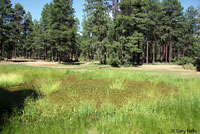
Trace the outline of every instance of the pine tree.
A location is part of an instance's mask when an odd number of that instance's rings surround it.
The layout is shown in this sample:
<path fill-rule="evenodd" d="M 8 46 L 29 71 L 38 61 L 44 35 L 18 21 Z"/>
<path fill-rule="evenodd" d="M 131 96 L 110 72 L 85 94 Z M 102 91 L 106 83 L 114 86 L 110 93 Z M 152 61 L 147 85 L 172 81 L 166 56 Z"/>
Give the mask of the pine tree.
<path fill-rule="evenodd" d="M 183 11 L 183 9 L 180 2 L 177 0 L 163 0 L 162 4 L 163 6 L 163 11 L 165 12 L 164 17 L 165 17 L 164 20 L 164 24 L 167 35 L 166 40 L 166 54 L 165 59 L 167 63 L 168 59 L 168 46 L 169 48 L 169 62 L 171 62 L 173 58 L 173 47 L 175 47 L 173 43 L 173 39 L 175 38 L 174 36 L 176 35 L 177 29 L 178 26 L 180 21 L 181 21 L 183 14 L 182 9 Z"/>
<path fill-rule="evenodd" d="M 11 8 L 12 6 L 10 0 L 1 0 L 0 3 L 0 63 L 3 58 L 3 48 L 7 46 L 3 46 L 6 45 L 6 41 L 10 40 L 11 36 L 10 31 L 11 31 L 11 27 L 10 23 L 12 20 L 12 8 Z M 8 43 L 7 45 L 9 45 Z"/>
<path fill-rule="evenodd" d="M 48 58 L 48 49 L 51 49 L 49 48 L 50 46 L 51 37 L 50 39 L 51 24 L 51 6 L 48 4 L 46 4 L 43 9 L 42 12 L 41 16 L 42 14 L 41 23 L 42 21 L 41 25 L 42 25 L 43 38 L 44 54 L 44 59 L 47 60 Z"/>
<path fill-rule="evenodd" d="M 22 5 L 18 3 L 16 3 L 14 9 L 14 28 L 13 26 L 14 30 L 15 39 L 14 48 L 14 58 L 16 58 L 17 54 L 17 49 L 20 36 L 20 35 L 22 31 L 22 22 L 25 12 L 25 11 Z"/>
<path fill-rule="evenodd" d="M 75 21 L 76 23 L 74 16 L 74 10 L 72 7 L 72 0 L 53 0 L 52 9 L 52 15 L 51 19 L 52 27 L 51 33 L 54 41 L 56 43 L 56 47 L 58 60 L 59 64 L 63 53 L 67 51 L 67 59 L 69 58 L 71 50 L 71 48 L 70 47 L 74 44 L 72 43 L 75 37 L 74 35 Z"/>
<path fill-rule="evenodd" d="M 32 31 L 33 39 L 33 43 L 32 45 L 35 49 L 35 58 L 36 56 L 39 60 L 43 54 L 44 50 L 44 48 L 42 44 L 42 28 L 40 22 L 35 19 L 33 22 L 33 33 Z"/>
<path fill-rule="evenodd" d="M 148 18 L 148 22 L 145 24 L 147 24 L 146 28 L 147 26 L 147 32 L 146 36 L 148 40 L 148 43 L 146 42 L 148 44 L 151 43 L 152 45 L 152 49 L 151 54 L 152 52 L 152 58 L 151 58 L 153 63 L 156 62 L 158 53 L 157 46 L 158 48 L 158 42 L 159 44 L 158 39 L 160 38 L 159 35 L 160 37 L 159 29 L 161 25 L 161 19 L 163 15 L 161 4 L 159 0 L 149 0 L 149 6 L 147 10 Z M 148 54 L 146 54 L 146 58 L 147 57 L 146 60 L 147 63 L 149 57 Z M 146 52 L 149 51 L 147 48 Z"/>
<path fill-rule="evenodd" d="M 141 0 L 143 1 L 137 0 L 130 0 L 132 1 L 127 0 L 123 0 L 120 4 L 120 10 L 121 10 L 118 17 L 116 19 L 115 29 L 116 29 L 118 36 L 118 40 L 121 45 L 122 43 L 121 50 L 122 51 L 121 53 L 122 55 L 120 56 L 123 64 L 140 64 L 142 61 L 142 50 L 144 39 L 145 32 L 147 29 L 146 24 L 148 20 L 146 10 L 148 6 L 148 4 L 146 0 Z"/>
<path fill-rule="evenodd" d="M 34 53 L 34 47 L 32 46 L 33 42 L 33 27 L 32 16 L 30 12 L 27 12 L 24 17 L 23 29 L 23 33 L 24 45 L 23 50 L 25 54 L 25 57 L 28 58 L 28 52 L 32 53 L 30 52 Z M 29 54 L 30 56 L 31 58 L 31 54 Z"/>
<path fill-rule="evenodd" d="M 90 38 L 90 46 L 96 50 L 93 50 L 97 53 L 94 55 L 98 58 L 95 59 L 98 59 L 101 63 L 106 64 L 106 60 L 108 56 L 107 51 L 107 42 L 106 44 L 107 37 L 108 25 L 110 17 L 109 16 L 109 3 L 104 1 L 98 0 L 86 0 L 86 2 L 84 12 L 86 13 L 85 16 L 85 22 L 84 26 L 85 26 L 84 30 L 87 29 L 86 33 L 87 38 Z"/>

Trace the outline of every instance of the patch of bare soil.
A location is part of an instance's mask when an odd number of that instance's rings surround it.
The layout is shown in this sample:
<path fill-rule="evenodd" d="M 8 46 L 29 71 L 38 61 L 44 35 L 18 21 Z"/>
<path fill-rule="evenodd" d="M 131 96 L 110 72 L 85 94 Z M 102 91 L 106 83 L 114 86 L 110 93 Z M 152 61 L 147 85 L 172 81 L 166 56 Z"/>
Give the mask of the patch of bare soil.
<path fill-rule="evenodd" d="M 0 62 L 0 66 L 1 65 L 18 64 L 30 66 L 41 67 L 58 68 L 72 68 L 76 69 L 83 68 L 88 68 L 86 67 L 94 64 L 96 63 L 86 62 L 71 62 L 67 63 L 59 64 L 56 62 L 50 62 L 42 60 L 28 59 L 11 59 L 13 60 L 4 61 Z M 196 74 L 200 75 L 200 72 L 198 72 L 194 70 L 187 70 L 182 68 L 182 66 L 176 65 L 170 65 L 162 64 L 160 65 L 144 65 L 136 67 L 122 67 L 119 69 L 124 69 L 131 70 L 129 69 L 138 70 L 152 70 L 175 71 L 181 72 L 181 74 L 186 75 L 191 75 Z M 106 66 L 99 66 L 99 69 L 106 68 L 108 67 Z"/>
<path fill-rule="evenodd" d="M 43 67 L 58 68 L 78 68 L 80 64 L 84 64 L 83 63 L 77 62 L 67 63 L 59 64 L 56 62 L 50 62 L 42 60 L 28 59 L 16 59 L 12 60 L 4 61 L 0 62 L 0 65 L 9 65 L 9 64 L 13 65 L 11 64 L 18 65 L 16 64 L 30 66 L 39 67 Z"/>
<path fill-rule="evenodd" d="M 121 68 L 124 69 L 130 69 L 145 70 L 168 70 L 183 71 L 187 71 L 180 66 L 176 65 L 143 65 L 141 66 L 135 67 Z"/>
<path fill-rule="evenodd" d="M 123 69 L 128 69 L 143 70 L 161 70 L 166 71 L 164 70 L 168 71 L 166 70 L 171 71 L 179 71 L 183 73 L 181 74 L 189 74 L 187 73 L 194 74 L 200 74 L 200 72 L 198 72 L 195 70 L 187 70 L 182 67 L 183 66 L 175 65 L 144 65 L 136 67 L 120 68 Z"/>

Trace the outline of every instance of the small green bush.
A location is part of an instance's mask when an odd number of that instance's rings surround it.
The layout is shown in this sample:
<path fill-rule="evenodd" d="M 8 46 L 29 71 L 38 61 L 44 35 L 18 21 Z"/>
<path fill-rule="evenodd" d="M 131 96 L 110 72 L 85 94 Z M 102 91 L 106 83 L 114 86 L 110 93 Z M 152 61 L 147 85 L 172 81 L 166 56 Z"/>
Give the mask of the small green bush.
<path fill-rule="evenodd" d="M 184 57 L 177 63 L 180 65 L 190 64 L 194 64 L 195 63 L 195 59 L 194 59 L 190 57 Z"/>
<path fill-rule="evenodd" d="M 113 67 L 119 67 L 120 65 L 120 61 L 116 53 L 112 53 L 108 59 L 107 58 L 107 63 Z"/>
<path fill-rule="evenodd" d="M 200 71 L 200 59 L 197 59 L 195 62 L 195 64 L 197 71 Z"/>
<path fill-rule="evenodd" d="M 196 69 L 194 65 L 190 63 L 188 64 L 183 65 L 183 68 L 189 70 L 195 70 Z"/>

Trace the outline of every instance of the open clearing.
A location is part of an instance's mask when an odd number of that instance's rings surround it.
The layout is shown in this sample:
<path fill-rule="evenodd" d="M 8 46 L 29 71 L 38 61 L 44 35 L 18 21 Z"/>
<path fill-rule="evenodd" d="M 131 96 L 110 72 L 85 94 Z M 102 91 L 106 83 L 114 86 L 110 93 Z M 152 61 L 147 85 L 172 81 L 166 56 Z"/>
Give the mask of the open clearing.
<path fill-rule="evenodd" d="M 3 134 L 16 134 L 29 133 L 36 134 L 40 133 L 45 134 L 134 134 L 142 134 L 146 133 L 151 134 L 170 134 L 172 129 L 177 129 L 184 130 L 191 129 L 200 132 L 200 101 L 199 97 L 200 91 L 200 74 L 194 71 L 183 70 L 180 66 L 172 65 L 145 65 L 138 67 L 118 68 L 114 68 L 107 66 L 98 65 L 98 63 L 70 63 L 58 64 L 54 62 L 35 61 L 18 62 L 4 62 L 0 63 L 0 131 Z"/>
<path fill-rule="evenodd" d="M 77 68 L 79 69 L 84 68 L 91 67 L 106 68 L 110 66 L 104 65 L 99 66 L 98 62 L 65 62 L 61 64 L 59 64 L 56 62 L 48 62 L 43 60 L 25 59 L 22 60 L 20 59 L 17 60 L 13 60 L 0 62 L 0 65 L 7 65 L 11 64 L 18 65 L 18 64 L 23 65 L 37 67 L 41 67 L 58 68 L 65 68 L 67 69 L 72 68 L 76 69 Z M 165 64 L 159 63 L 161 64 L 151 65 L 147 65 L 145 64 L 141 66 L 135 67 L 122 67 L 119 69 L 126 69 L 143 70 L 163 70 L 178 71 L 189 72 L 195 74 L 196 72 L 196 74 L 200 73 L 194 70 L 186 70 L 181 67 L 183 66 L 175 65 Z"/>

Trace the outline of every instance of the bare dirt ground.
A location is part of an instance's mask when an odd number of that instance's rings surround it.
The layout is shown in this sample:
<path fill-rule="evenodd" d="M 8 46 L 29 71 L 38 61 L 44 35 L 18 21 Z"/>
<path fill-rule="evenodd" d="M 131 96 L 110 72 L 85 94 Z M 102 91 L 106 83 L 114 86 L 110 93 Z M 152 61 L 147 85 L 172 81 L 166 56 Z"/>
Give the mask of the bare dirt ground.
<path fill-rule="evenodd" d="M 190 70 L 186 70 L 181 67 L 183 66 L 173 65 L 168 65 L 164 64 L 162 65 L 144 65 L 136 67 L 132 67 L 124 68 L 122 69 L 130 69 L 145 70 L 164 70 L 179 71 L 192 71 Z"/>
<path fill-rule="evenodd" d="M 94 63 L 88 62 L 70 62 L 59 64 L 56 62 L 48 62 L 43 60 L 27 59 L 18 59 L 14 60 L 4 61 L 0 62 L 0 65 L 7 65 L 11 64 L 16 65 L 22 65 L 38 67 L 58 68 L 69 69 L 86 69 L 90 67 L 93 67 L 97 69 L 108 68 L 108 66 L 103 65 L 103 66 L 93 62 Z M 130 70 L 148 70 L 157 71 L 155 70 L 162 71 L 172 71 L 181 72 L 181 74 L 190 75 L 195 74 L 200 75 L 200 72 L 198 72 L 194 70 L 186 70 L 181 67 L 183 66 L 174 65 L 164 64 L 161 64 L 157 65 L 144 65 L 136 67 L 122 67 L 119 69 L 125 70 L 123 69 Z"/>

